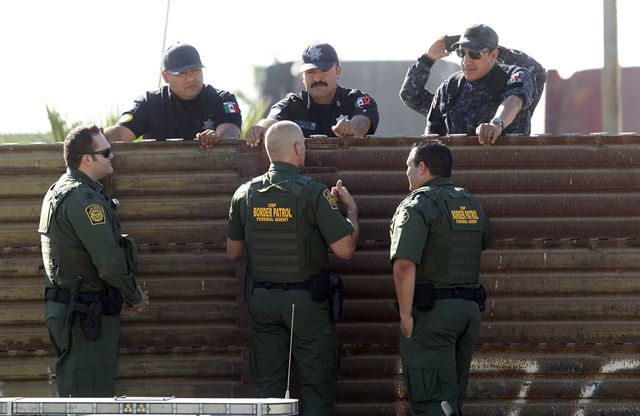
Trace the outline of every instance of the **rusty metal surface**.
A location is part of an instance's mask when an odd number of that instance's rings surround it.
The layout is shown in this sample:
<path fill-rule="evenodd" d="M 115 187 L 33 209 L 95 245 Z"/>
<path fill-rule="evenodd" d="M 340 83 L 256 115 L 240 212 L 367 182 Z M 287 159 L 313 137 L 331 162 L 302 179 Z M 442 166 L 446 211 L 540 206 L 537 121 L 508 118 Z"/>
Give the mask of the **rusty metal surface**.
<path fill-rule="evenodd" d="M 489 296 L 473 366 L 465 411 L 472 415 L 592 415 L 640 414 L 640 330 L 637 324 L 640 291 L 640 136 L 508 137 L 492 148 L 480 147 L 472 137 L 444 138 L 454 153 L 454 181 L 478 194 L 493 221 L 496 241 L 482 256 L 482 279 Z M 249 374 L 246 306 L 240 301 L 243 265 L 226 260 L 224 246 L 229 198 L 238 185 L 267 168 L 265 152 L 227 141 L 206 153 L 193 142 L 114 144 L 116 175 L 107 182 L 107 189 L 122 202 L 120 214 L 125 232 L 133 234 L 141 244 L 141 271 L 137 278 L 151 294 L 153 304 L 144 314 L 124 316 L 118 395 L 237 397 L 253 395 Z M 360 248 L 351 262 L 331 261 L 345 277 L 345 318 L 338 326 L 343 358 L 338 393 L 338 415 L 407 415 L 408 411 L 397 347 L 398 329 L 388 252 L 389 218 L 408 190 L 404 172 L 409 146 L 422 138 L 374 138 L 362 140 L 319 140 L 308 143 L 306 172 L 329 184 L 341 178 L 358 200 L 361 219 Z M 53 393 L 47 378 L 53 354 L 42 320 L 39 238 L 36 231 L 42 196 L 64 169 L 61 145 L 0 146 L 0 388 L 0 396 L 46 396 Z"/>

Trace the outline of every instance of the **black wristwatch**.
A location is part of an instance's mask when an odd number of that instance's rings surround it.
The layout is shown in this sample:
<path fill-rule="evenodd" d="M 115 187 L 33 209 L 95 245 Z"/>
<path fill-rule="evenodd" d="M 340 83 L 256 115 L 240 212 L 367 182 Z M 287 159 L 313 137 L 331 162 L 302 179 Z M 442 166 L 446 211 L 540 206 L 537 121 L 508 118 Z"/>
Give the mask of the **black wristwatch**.
<path fill-rule="evenodd" d="M 500 117 L 494 117 L 490 122 L 491 124 L 498 125 L 502 128 L 500 129 L 504 129 L 504 122 L 502 118 Z"/>

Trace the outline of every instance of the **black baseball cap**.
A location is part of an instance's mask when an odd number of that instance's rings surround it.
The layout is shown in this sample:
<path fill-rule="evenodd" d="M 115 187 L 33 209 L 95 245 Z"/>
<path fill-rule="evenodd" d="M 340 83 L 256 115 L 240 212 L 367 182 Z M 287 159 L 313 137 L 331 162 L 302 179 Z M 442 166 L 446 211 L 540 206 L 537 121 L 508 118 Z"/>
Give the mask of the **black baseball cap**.
<path fill-rule="evenodd" d="M 468 27 L 462 37 L 457 42 L 452 45 L 452 49 L 456 49 L 461 46 L 463 46 L 475 51 L 480 51 L 485 48 L 494 49 L 498 47 L 498 34 L 490 27 L 483 24 L 478 24 Z"/>
<path fill-rule="evenodd" d="M 169 72 L 174 74 L 178 74 L 188 69 L 199 67 L 201 68 L 205 66 L 201 62 L 200 56 L 195 47 L 185 43 L 176 43 L 168 48 L 163 55 L 163 68 Z"/>
<path fill-rule="evenodd" d="M 328 70 L 336 64 L 339 64 L 338 56 L 334 48 L 327 43 L 314 42 L 308 46 L 303 52 L 299 69 L 299 72 L 302 73 L 308 70 L 318 68 L 322 70 Z"/>

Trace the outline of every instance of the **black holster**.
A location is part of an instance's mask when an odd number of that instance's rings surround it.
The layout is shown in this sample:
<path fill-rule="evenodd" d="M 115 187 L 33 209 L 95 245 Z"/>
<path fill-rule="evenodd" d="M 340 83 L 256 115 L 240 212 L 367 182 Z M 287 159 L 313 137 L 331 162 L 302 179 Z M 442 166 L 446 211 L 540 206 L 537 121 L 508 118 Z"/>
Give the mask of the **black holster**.
<path fill-rule="evenodd" d="M 333 321 L 338 321 L 342 318 L 343 304 L 344 300 L 343 289 L 343 285 L 341 276 L 333 272 L 330 276 L 330 302 L 331 317 Z"/>
<path fill-rule="evenodd" d="M 244 282 L 244 301 L 249 303 L 252 299 L 253 292 L 254 288 L 254 281 L 253 276 L 247 265 Z"/>
<path fill-rule="evenodd" d="M 486 297 L 486 292 L 483 285 L 479 285 L 481 286 L 475 290 L 475 300 L 478 304 L 481 312 L 485 310 L 485 303 L 487 296 Z"/>
<path fill-rule="evenodd" d="M 430 311 L 433 307 L 436 300 L 434 296 L 435 286 L 431 283 L 420 283 L 415 286 L 413 301 L 413 305 L 421 312 L 426 312 Z"/>
<path fill-rule="evenodd" d="M 87 340 L 95 340 L 100 338 L 101 330 L 101 321 L 103 305 L 102 300 L 94 295 L 90 295 L 92 299 L 89 299 L 85 296 L 82 295 L 77 297 L 72 298 L 69 304 L 65 323 L 68 327 L 72 327 L 75 316 L 79 314 L 80 320 L 80 325 Z"/>
<path fill-rule="evenodd" d="M 102 302 L 98 301 L 84 306 L 87 309 L 83 310 L 76 308 L 76 312 L 79 312 L 81 317 L 80 323 L 84 335 L 87 340 L 96 340 L 100 338 L 101 334 L 101 327 L 102 309 L 103 307 Z"/>
<path fill-rule="evenodd" d="M 317 274 L 310 277 L 309 282 L 309 288 L 310 296 L 314 301 L 319 303 L 323 302 L 329 298 L 330 290 L 331 289 L 330 276 L 327 274 Z"/>
<path fill-rule="evenodd" d="M 123 299 L 119 290 L 111 285 L 106 285 L 103 292 L 103 300 L 102 313 L 105 315 L 115 315 L 120 313 L 122 309 L 123 305 Z"/>
<path fill-rule="evenodd" d="M 68 291 L 58 288 L 52 288 L 44 293 L 46 299 L 68 304 L 68 308 L 65 320 L 65 325 L 71 329 L 76 315 L 80 315 L 80 325 L 83 331 L 85 338 L 89 340 L 96 340 L 100 338 L 101 334 L 101 323 L 102 315 L 114 315 L 120 313 L 123 305 L 123 301 L 118 289 L 107 284 L 102 292 L 94 293 L 82 293 L 81 289 L 84 279 L 82 276 L 78 276 L 75 288 L 70 295 Z"/>
<path fill-rule="evenodd" d="M 329 274 L 331 275 L 321 274 L 313 275 L 309 281 L 309 287 L 310 297 L 316 302 L 324 302 L 325 300 L 329 300 L 330 312 L 330 317 L 333 321 L 337 321 L 342 318 L 343 304 L 344 299 L 342 290 L 343 286 L 341 276 L 335 273 Z"/>

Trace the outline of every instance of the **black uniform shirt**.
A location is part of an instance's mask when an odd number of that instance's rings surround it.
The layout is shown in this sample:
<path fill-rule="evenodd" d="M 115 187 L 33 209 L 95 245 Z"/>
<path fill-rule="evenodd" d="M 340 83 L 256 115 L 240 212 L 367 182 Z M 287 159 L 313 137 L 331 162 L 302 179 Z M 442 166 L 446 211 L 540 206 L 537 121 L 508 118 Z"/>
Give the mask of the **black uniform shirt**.
<path fill-rule="evenodd" d="M 348 89 L 338 86 L 332 104 L 326 105 L 321 105 L 314 102 L 305 90 L 295 94 L 291 93 L 273 106 L 268 116 L 269 119 L 294 121 L 301 128 L 305 137 L 313 135 L 325 135 L 329 137 L 337 137 L 330 127 L 337 124 L 339 120 L 344 119 L 350 120 L 357 115 L 363 115 L 372 122 L 367 135 L 374 134 L 379 120 L 377 105 L 372 97 L 366 93 L 355 89 Z"/>
<path fill-rule="evenodd" d="M 186 140 L 194 140 L 196 133 L 209 129 L 216 129 L 220 124 L 231 123 L 241 127 L 242 119 L 239 107 L 235 96 L 228 92 L 216 89 L 210 85 L 205 85 L 198 96 L 194 100 L 186 101 L 179 99 L 167 85 L 156 91 L 150 91 L 136 99 L 133 107 L 129 110 L 124 112 L 117 124 L 129 128 L 138 137 L 143 134 L 145 139 L 163 140 L 169 138 L 182 138 Z"/>

